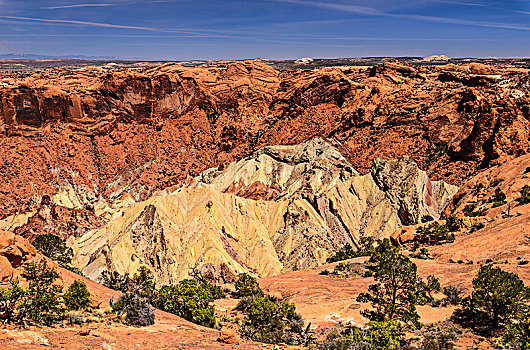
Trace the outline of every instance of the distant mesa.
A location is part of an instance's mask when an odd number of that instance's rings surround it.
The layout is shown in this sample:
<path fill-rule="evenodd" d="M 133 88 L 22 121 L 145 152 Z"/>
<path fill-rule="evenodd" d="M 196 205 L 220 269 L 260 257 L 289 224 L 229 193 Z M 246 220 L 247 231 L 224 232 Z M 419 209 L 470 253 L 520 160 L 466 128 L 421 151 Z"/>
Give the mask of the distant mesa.
<path fill-rule="evenodd" d="M 309 58 L 305 57 L 307 58 L 302 58 L 298 60 L 295 61 L 295 64 L 298 65 L 308 65 L 313 63 L 315 61 L 311 58 Z"/>
<path fill-rule="evenodd" d="M 434 55 L 426 57 L 425 58 L 424 56 L 423 61 L 430 62 L 446 62 L 450 60 L 450 59 L 448 56 L 444 55 Z"/>

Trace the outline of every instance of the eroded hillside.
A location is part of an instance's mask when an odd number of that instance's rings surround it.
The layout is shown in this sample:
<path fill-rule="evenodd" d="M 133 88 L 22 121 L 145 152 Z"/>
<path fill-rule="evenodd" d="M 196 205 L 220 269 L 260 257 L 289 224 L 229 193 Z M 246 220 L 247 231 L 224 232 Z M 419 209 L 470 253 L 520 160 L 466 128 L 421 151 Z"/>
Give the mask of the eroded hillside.
<path fill-rule="evenodd" d="M 61 220 L 73 222 L 67 229 L 51 223 L 49 218 L 33 220 L 30 229 L 19 231 L 29 237 L 52 225 L 60 235 L 81 234 L 73 218 L 95 215 L 109 220 L 122 206 L 116 202 L 129 204 L 146 199 L 159 190 L 171 187 L 177 188 L 206 169 L 237 160 L 266 145 L 299 144 L 313 136 L 334 137 L 343 144 L 342 153 L 355 169 L 363 173 L 369 170 L 375 158 L 395 159 L 408 154 L 435 178 L 455 183 L 474 172 L 478 166 L 487 166 L 527 153 L 529 140 L 529 76 L 526 70 L 503 68 L 496 69 L 481 65 L 413 66 L 403 63 L 386 63 L 368 68 L 345 67 L 290 71 L 278 71 L 262 63 L 251 61 L 198 67 L 185 67 L 174 64 L 142 69 L 108 70 L 93 67 L 74 71 L 54 69 L 18 78 L 12 74 L 3 76 L 0 91 L 0 148 L 2 155 L 0 166 L 0 216 L 5 217 L 15 213 L 35 211 L 55 195 L 53 202 L 74 211 L 60 212 Z M 100 227 L 91 219 L 85 219 L 87 226 Z"/>

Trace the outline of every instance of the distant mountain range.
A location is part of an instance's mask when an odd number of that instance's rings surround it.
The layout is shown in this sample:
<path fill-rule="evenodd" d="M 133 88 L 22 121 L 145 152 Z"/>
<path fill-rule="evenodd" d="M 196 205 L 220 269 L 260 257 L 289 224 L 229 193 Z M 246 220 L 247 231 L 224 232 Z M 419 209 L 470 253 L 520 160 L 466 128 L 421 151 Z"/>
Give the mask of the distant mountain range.
<path fill-rule="evenodd" d="M 5 54 L 0 54 L 0 60 L 13 60 L 18 59 L 22 60 L 45 59 L 68 59 L 91 60 L 100 60 L 104 61 L 113 60 L 146 60 L 141 58 L 128 58 L 113 56 L 95 56 L 75 55 L 57 56 L 49 55 L 27 54 L 20 54 L 9 53 Z"/>

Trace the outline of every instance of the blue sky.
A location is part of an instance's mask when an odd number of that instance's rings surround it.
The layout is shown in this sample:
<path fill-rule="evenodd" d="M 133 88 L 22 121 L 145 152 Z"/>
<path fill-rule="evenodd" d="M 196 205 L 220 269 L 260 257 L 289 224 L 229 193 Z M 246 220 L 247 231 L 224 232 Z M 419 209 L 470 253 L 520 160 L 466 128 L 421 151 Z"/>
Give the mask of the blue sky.
<path fill-rule="evenodd" d="M 435 54 L 444 54 L 454 57 L 530 57 L 530 0 L 422 0 L 357 0 L 226 0 L 222 1 L 198 0 L 0 0 L 0 53 L 26 53 L 46 55 L 75 55 L 133 57 L 161 60 L 269 58 L 274 59 L 293 59 L 303 57 L 424 56 Z"/>

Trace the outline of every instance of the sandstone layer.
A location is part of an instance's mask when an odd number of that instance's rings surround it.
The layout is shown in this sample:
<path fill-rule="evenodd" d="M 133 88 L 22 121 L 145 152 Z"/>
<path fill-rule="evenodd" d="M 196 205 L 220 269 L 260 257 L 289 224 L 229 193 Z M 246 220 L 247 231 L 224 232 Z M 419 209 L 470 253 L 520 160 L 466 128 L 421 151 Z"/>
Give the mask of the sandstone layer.
<path fill-rule="evenodd" d="M 169 64 L 154 68 L 111 70 L 90 67 L 80 70 L 53 69 L 18 77 L 1 73 L 0 103 L 0 218 L 38 210 L 44 195 L 62 197 L 56 203 L 69 209 L 84 210 L 109 220 L 122 209 L 113 207 L 115 201 L 130 203 L 147 199 L 158 191 L 172 186 L 176 189 L 204 170 L 242 158 L 264 145 L 299 144 L 314 136 L 334 137 L 343 144 L 344 155 L 359 172 L 368 172 L 375 158 L 395 159 L 408 154 L 435 178 L 456 183 L 480 166 L 484 167 L 528 153 L 529 143 L 529 76 L 527 71 L 474 65 L 414 66 L 400 62 L 389 62 L 369 68 L 344 67 L 309 70 L 278 71 L 262 63 L 249 61 L 198 67 L 187 67 Z M 34 225 L 27 232 L 28 237 L 46 231 L 42 226 Z M 59 234 L 79 235 L 78 231 L 61 228 Z"/>

